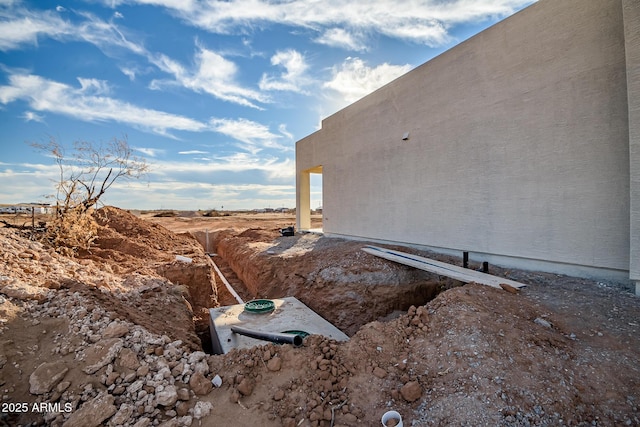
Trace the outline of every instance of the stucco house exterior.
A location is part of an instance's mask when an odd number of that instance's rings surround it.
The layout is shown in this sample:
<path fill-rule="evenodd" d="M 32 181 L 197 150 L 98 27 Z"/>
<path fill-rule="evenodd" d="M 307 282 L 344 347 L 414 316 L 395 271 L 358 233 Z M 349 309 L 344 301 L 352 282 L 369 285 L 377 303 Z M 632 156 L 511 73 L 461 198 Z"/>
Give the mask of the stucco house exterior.
<path fill-rule="evenodd" d="M 321 129 L 296 143 L 297 226 L 300 231 L 310 227 L 310 173 L 322 173 L 324 235 L 406 244 L 459 255 L 468 250 L 471 259 L 506 266 L 597 278 L 633 281 L 640 294 L 640 0 L 540 0 L 413 70 L 322 121 Z"/>

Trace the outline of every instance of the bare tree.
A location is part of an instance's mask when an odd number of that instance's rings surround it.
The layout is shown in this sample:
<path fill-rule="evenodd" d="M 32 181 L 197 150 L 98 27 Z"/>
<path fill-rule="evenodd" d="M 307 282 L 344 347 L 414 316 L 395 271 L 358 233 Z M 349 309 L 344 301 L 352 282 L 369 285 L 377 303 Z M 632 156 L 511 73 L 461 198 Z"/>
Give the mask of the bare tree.
<path fill-rule="evenodd" d="M 126 137 L 120 139 L 115 138 L 105 144 L 82 141 L 74 142 L 71 154 L 67 155 L 65 148 L 52 137 L 46 144 L 35 143 L 31 145 L 53 157 L 59 168 L 59 177 L 56 183 L 56 216 L 48 231 L 49 239 L 57 246 L 62 246 L 73 249 L 80 247 L 87 249 L 96 237 L 96 226 L 89 213 L 98 203 L 100 199 L 115 182 L 140 178 L 148 172 L 149 167 L 144 158 L 134 156 Z"/>

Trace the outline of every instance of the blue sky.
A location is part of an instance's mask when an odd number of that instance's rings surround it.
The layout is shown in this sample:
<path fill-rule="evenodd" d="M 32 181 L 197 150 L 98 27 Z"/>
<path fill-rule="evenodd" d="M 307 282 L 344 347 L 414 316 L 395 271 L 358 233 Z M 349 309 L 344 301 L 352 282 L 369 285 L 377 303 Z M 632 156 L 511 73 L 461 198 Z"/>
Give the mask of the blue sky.
<path fill-rule="evenodd" d="M 0 0 L 0 204 L 27 202 L 49 202 L 59 171 L 53 159 L 33 149 L 30 143 L 46 143 L 51 137 L 65 147 L 79 140 L 101 143 L 125 136 L 136 155 L 144 157 L 152 168 L 146 179 L 118 183 L 103 196 L 103 203 L 131 209 L 245 209 L 269 207 L 295 207 L 295 142 L 318 129 L 326 117 L 498 21 L 531 4 L 532 0 L 183 0 L 116 0 L 38 1 Z M 312 208 L 322 204 L 317 180 L 312 191 Z"/>

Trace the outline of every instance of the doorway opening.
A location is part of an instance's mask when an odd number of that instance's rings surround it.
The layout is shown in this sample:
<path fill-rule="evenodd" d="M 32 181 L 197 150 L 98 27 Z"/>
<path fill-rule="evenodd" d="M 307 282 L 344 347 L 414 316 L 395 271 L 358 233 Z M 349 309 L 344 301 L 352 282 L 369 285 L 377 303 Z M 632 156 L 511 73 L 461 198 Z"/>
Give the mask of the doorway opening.
<path fill-rule="evenodd" d="M 299 187 L 298 225 L 298 229 L 303 231 L 322 232 L 323 227 L 322 223 L 323 213 L 323 187 L 322 166 L 320 165 L 301 172 Z"/>

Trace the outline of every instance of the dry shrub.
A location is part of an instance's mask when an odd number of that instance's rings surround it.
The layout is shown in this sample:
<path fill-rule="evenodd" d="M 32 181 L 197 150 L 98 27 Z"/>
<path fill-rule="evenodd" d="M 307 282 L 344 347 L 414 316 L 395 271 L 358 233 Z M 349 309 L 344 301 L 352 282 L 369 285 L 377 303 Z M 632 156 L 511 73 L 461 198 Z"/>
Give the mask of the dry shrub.
<path fill-rule="evenodd" d="M 78 207 L 73 209 L 67 210 L 64 215 L 56 215 L 55 219 L 48 224 L 45 235 L 46 240 L 59 252 L 68 255 L 74 255 L 79 249 L 88 250 L 98 236 L 98 226 L 90 212 L 82 208 Z"/>

